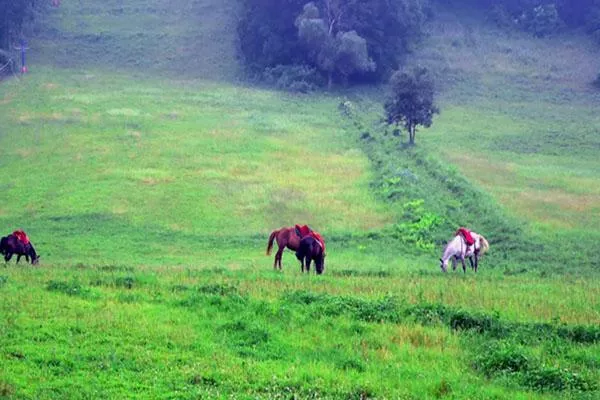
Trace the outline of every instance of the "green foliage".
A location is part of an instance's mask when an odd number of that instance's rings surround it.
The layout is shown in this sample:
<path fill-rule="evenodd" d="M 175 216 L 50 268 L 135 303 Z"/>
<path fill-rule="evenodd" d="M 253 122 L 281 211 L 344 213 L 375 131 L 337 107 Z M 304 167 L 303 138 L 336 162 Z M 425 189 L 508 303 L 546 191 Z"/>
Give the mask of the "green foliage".
<path fill-rule="evenodd" d="M 532 8 L 532 9 L 525 12 L 518 18 L 518 24 L 522 25 L 527 31 L 532 32 L 535 36 L 542 37 L 557 32 L 561 26 L 562 22 L 560 18 L 555 4 L 542 4 Z"/>
<path fill-rule="evenodd" d="M 433 119 L 433 115 L 439 113 L 439 110 L 434 103 L 434 97 L 435 93 L 433 80 L 426 68 L 416 68 L 411 71 L 398 71 L 394 73 L 390 79 L 389 86 L 389 92 L 384 104 L 385 114 L 385 119 L 387 123 L 396 125 L 400 124 L 408 131 L 409 137 L 409 144 L 414 144 L 416 131 L 416 127 L 420 125 L 427 127 L 431 126 Z"/>
<path fill-rule="evenodd" d="M 354 30 L 346 32 L 338 31 L 335 35 L 334 27 L 338 18 L 337 14 L 328 13 L 329 20 L 320 17 L 320 11 L 314 3 L 310 2 L 304 6 L 303 11 L 297 18 L 295 23 L 298 30 L 298 36 L 305 47 L 310 61 L 320 70 L 328 76 L 328 87 L 331 87 L 334 73 L 340 74 L 342 81 L 346 83 L 352 74 L 369 72 L 375 70 L 375 63 L 369 58 L 366 40 L 358 35 Z M 343 10 L 339 9 L 337 13 L 341 16 Z"/>
<path fill-rule="evenodd" d="M 278 65 L 274 67 L 267 67 L 263 73 L 263 78 L 265 82 L 281 90 L 286 90 L 292 92 L 308 93 L 317 89 L 323 86 L 323 80 L 315 68 L 305 65 Z"/>
<path fill-rule="evenodd" d="M 321 0 L 312 2 L 287 0 L 282 3 L 269 0 L 245 0 L 242 5 L 242 16 L 238 25 L 238 34 L 246 67 L 256 75 L 262 75 L 265 69 L 278 65 L 309 64 L 314 66 L 325 75 L 330 83 L 335 79 L 339 81 L 381 80 L 397 67 L 408 50 L 420 37 L 425 18 L 424 5 L 421 0 L 404 0 L 392 2 L 381 0 L 357 1 Z"/>
<path fill-rule="evenodd" d="M 513 374 L 523 372 L 527 372 L 531 367 L 531 355 L 526 354 L 522 346 L 515 345 L 509 342 L 500 342 L 478 356 L 475 361 L 475 367 L 487 376 L 490 377 L 501 374 Z"/>
<path fill-rule="evenodd" d="M 428 212 L 425 208 L 423 199 L 420 199 L 408 202 L 403 205 L 402 222 L 398 223 L 394 226 L 395 230 L 395 236 L 403 242 L 413 244 L 418 248 L 424 250 L 432 250 L 437 245 L 434 242 L 434 231 L 442 224 L 442 218 L 432 212 Z"/>
<path fill-rule="evenodd" d="M 587 392 L 596 390 L 598 385 L 589 378 L 565 368 L 543 366 L 521 346 L 508 342 L 500 342 L 487 349 L 475 359 L 475 367 L 490 377 L 502 375 L 508 375 L 524 386 L 541 391 L 570 391 Z"/>
<path fill-rule="evenodd" d="M 560 391 L 570 390 L 583 392 L 597 390 L 598 384 L 578 374 L 567 369 L 555 367 L 539 367 L 533 368 L 525 373 L 523 377 L 523 384 L 536 390 L 545 391 L 545 390 Z"/>
<path fill-rule="evenodd" d="M 78 280 L 74 279 L 70 281 L 59 281 L 53 280 L 49 281 L 45 288 L 49 291 L 62 293 L 71 296 L 81 296 L 85 297 L 89 293 L 89 289 L 80 284 Z"/>

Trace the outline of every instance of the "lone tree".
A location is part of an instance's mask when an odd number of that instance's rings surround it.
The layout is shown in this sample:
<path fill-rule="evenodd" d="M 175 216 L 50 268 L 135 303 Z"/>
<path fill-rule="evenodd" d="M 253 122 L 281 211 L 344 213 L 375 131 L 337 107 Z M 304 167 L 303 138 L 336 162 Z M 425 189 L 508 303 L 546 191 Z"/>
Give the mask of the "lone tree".
<path fill-rule="evenodd" d="M 416 68 L 410 71 L 397 71 L 390 77 L 390 90 L 384 105 L 386 121 L 389 125 L 401 125 L 409 132 L 409 144 L 414 146 L 415 140 L 416 129 L 419 124 L 427 128 L 432 125 L 433 114 L 438 114 L 439 110 L 434 103 L 434 96 L 435 94 L 433 81 L 426 68 Z"/>

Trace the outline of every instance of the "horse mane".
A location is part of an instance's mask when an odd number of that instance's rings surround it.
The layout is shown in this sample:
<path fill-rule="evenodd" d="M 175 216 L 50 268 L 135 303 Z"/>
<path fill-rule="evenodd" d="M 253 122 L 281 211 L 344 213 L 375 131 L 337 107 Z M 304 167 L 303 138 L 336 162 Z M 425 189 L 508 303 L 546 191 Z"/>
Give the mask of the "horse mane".
<path fill-rule="evenodd" d="M 480 240 L 480 244 L 481 248 L 480 249 L 480 254 L 482 255 L 489 250 L 489 243 L 486 238 L 482 235 L 479 235 Z"/>

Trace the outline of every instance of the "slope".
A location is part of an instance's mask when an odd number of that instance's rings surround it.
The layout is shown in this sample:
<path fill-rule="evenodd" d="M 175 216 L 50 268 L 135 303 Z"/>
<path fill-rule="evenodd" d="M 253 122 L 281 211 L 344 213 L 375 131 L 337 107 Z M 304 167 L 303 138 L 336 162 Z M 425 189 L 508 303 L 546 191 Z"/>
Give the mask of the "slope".
<path fill-rule="evenodd" d="M 99 1 L 83 0 L 76 2 L 64 1 L 57 8 L 51 7 L 39 16 L 34 39 L 31 44 L 31 55 L 34 62 L 53 64 L 60 67 L 122 69 L 168 73 L 173 76 L 226 80 L 236 79 L 238 73 L 235 26 L 236 16 L 236 3 L 232 1 L 199 0 L 149 1 L 133 0 L 129 1 L 117 0 Z"/>

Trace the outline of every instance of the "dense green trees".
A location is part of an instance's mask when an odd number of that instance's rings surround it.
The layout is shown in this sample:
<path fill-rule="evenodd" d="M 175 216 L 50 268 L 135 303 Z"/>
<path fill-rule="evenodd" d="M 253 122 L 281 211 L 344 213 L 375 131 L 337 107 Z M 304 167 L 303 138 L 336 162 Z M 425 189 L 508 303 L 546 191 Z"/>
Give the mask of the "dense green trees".
<path fill-rule="evenodd" d="M 583 28 L 600 39 L 600 0 L 454 0 L 453 4 L 459 7 L 465 6 L 478 7 L 483 7 L 488 10 L 490 17 L 501 25 L 529 31 L 538 36 L 542 36 L 557 32 L 563 28 Z"/>
<path fill-rule="evenodd" d="M 310 2 L 306 0 L 243 0 L 242 15 L 238 25 L 238 32 L 243 59 L 249 71 L 259 76 L 279 65 L 307 65 L 323 76 L 328 83 L 336 82 L 377 81 L 387 76 L 393 70 L 398 68 L 403 58 L 422 34 L 422 27 L 426 14 L 425 0 L 317 0 Z"/>

